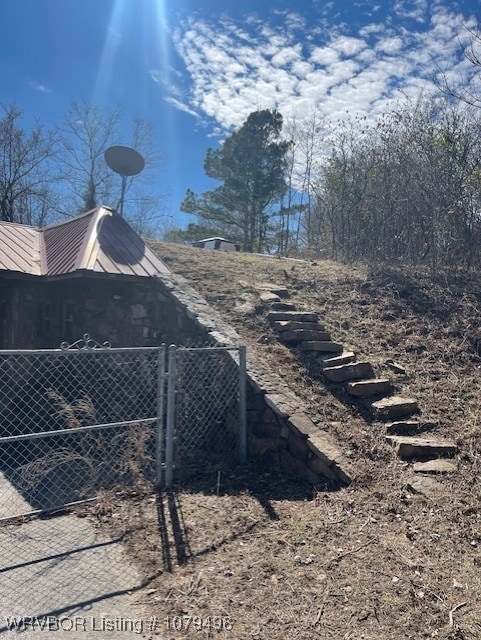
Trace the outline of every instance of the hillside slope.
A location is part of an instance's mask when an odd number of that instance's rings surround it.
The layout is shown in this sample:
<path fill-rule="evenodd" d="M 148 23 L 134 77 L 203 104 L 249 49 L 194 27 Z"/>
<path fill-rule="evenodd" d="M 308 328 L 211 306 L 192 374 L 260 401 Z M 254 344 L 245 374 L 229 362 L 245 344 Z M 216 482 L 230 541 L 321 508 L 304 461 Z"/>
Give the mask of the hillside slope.
<path fill-rule="evenodd" d="M 184 276 L 236 329 L 251 350 L 271 365 L 308 404 L 312 413 L 337 439 L 357 469 L 357 480 L 346 490 L 331 494 L 320 491 L 303 501 L 273 496 L 271 504 L 280 518 L 263 521 L 256 535 L 243 533 L 241 551 L 236 542 L 212 553 L 204 562 L 232 576 L 220 586 L 211 582 L 209 601 L 196 594 L 195 606 L 228 606 L 238 626 L 231 638 L 290 638 L 300 634 L 305 638 L 481 638 L 481 550 L 480 490 L 477 475 L 480 464 L 481 331 L 478 327 L 481 289 L 476 277 L 457 274 L 433 276 L 427 272 L 396 267 L 374 269 L 350 267 L 327 261 L 314 264 L 257 256 L 216 252 L 154 242 L 153 247 L 174 272 Z M 374 363 L 376 371 L 390 378 L 397 389 L 418 399 L 423 418 L 435 423 L 434 434 L 455 440 L 459 447 L 456 473 L 438 479 L 435 494 L 427 495 L 412 490 L 413 467 L 397 458 L 385 439 L 383 426 L 366 418 L 361 408 L 349 401 L 337 389 L 309 376 L 294 351 L 279 343 L 266 318 L 268 306 L 261 302 L 253 284 L 265 282 L 286 286 L 298 308 L 316 311 L 334 339 Z M 201 570 L 200 559 L 170 576 L 169 586 L 174 590 Z M 191 612 L 193 599 L 179 594 L 175 602 Z M 195 520 L 200 516 L 193 501 L 184 496 Z M 387 361 L 396 361 L 407 373 L 393 372 Z M 247 568 L 231 570 L 239 564 L 239 550 Z M 278 559 L 273 558 L 273 546 L 282 550 Z M 264 564 L 255 561 L 255 556 L 267 559 Z"/>

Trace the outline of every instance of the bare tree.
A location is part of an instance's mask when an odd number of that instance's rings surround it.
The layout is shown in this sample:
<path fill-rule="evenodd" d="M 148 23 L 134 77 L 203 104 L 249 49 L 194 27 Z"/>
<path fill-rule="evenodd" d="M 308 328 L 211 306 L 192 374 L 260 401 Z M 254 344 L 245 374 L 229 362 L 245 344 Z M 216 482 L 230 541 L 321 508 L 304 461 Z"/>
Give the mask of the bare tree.
<path fill-rule="evenodd" d="M 285 155 L 285 188 L 282 198 L 278 216 L 278 222 L 276 230 L 277 244 L 277 253 L 284 255 L 288 255 L 291 247 L 295 241 L 293 234 L 296 226 L 296 217 L 298 217 L 300 209 L 297 201 L 298 191 L 296 176 L 296 155 L 299 136 L 298 133 L 298 120 L 294 117 L 290 117 L 286 122 L 284 126 L 284 137 L 290 141 L 290 145 Z"/>
<path fill-rule="evenodd" d="M 444 265 L 457 265 L 469 268 L 480 263 L 479 238 L 481 230 L 481 143 L 480 139 L 481 121 L 479 114 L 471 109 L 461 109 L 437 100 L 420 97 L 418 101 L 400 105 L 385 115 L 373 126 L 363 128 L 346 125 L 338 134 L 331 157 L 326 161 L 316 188 L 316 201 L 330 235 L 332 255 L 350 260 L 364 259 L 371 261 L 399 260 L 430 265 L 433 270 Z"/>
<path fill-rule="evenodd" d="M 286 189 L 280 213 L 279 232 L 283 253 L 292 248 L 299 250 L 301 246 L 319 244 L 318 221 L 314 215 L 315 196 L 314 191 L 314 185 L 317 180 L 317 172 L 325 152 L 326 123 L 322 115 L 314 108 L 307 116 L 301 117 L 294 115 L 287 117 L 283 135 L 290 141 L 290 146 L 286 155 Z"/>
<path fill-rule="evenodd" d="M 144 235 L 155 236 L 163 233 L 162 229 L 167 216 L 164 210 L 164 202 L 166 194 L 155 187 L 155 180 L 162 166 L 163 157 L 153 144 L 154 136 L 152 125 L 141 118 L 135 118 L 132 123 L 130 136 L 127 144 L 140 152 L 145 160 L 145 168 L 140 174 L 126 178 L 125 203 L 128 219 L 138 232 Z M 120 202 L 117 201 L 117 209 Z"/>
<path fill-rule="evenodd" d="M 481 108 L 481 27 L 479 23 L 474 28 L 464 24 L 466 39 L 464 42 L 460 39 L 459 43 L 462 58 L 470 64 L 471 73 L 466 77 L 459 77 L 456 79 L 451 78 L 446 71 L 437 65 L 437 70 L 433 75 L 433 81 L 444 95 L 453 98 L 473 107 Z"/>
<path fill-rule="evenodd" d="M 153 189 L 154 178 L 159 169 L 161 159 L 152 142 L 154 138 L 152 127 L 141 118 L 134 119 L 132 123 L 125 127 L 120 109 L 105 110 L 89 103 L 73 103 L 70 108 L 62 124 L 59 128 L 62 140 L 63 154 L 61 158 L 68 197 L 64 209 L 64 215 L 70 215 L 91 209 L 102 204 L 118 208 L 120 193 L 120 179 L 107 165 L 104 158 L 104 151 L 115 143 L 130 146 L 139 151 L 145 159 L 145 169 L 141 174 L 126 178 L 125 199 L 126 217 L 140 233 L 155 235 L 159 220 L 163 213 L 163 204 L 164 194 Z"/>
<path fill-rule="evenodd" d="M 303 217 L 299 219 L 299 223 L 303 222 L 308 247 L 319 242 L 318 227 L 315 223 L 313 215 L 314 197 L 313 185 L 316 179 L 316 168 L 323 155 L 326 131 L 326 127 L 323 117 L 314 109 L 301 121 L 299 129 L 299 141 L 297 147 L 297 157 L 298 181 L 300 185 L 301 197 L 300 204 L 303 210 Z M 299 243 L 300 223 L 297 232 L 297 239 Z"/>
<path fill-rule="evenodd" d="M 46 131 L 40 123 L 35 123 L 29 131 L 25 130 L 20 123 L 24 113 L 15 104 L 5 105 L 0 103 L 0 221 L 17 222 L 28 224 L 43 224 L 47 219 L 53 196 L 50 184 L 54 174 L 53 160 L 56 152 L 57 141 L 54 133 Z"/>
<path fill-rule="evenodd" d="M 90 210 L 98 205 L 111 203 L 113 184 L 113 176 L 104 159 L 104 151 L 112 145 L 119 133 L 120 127 L 120 113 L 118 109 L 107 111 L 89 103 L 73 103 L 59 128 L 62 138 L 62 162 L 65 179 L 73 202 L 68 202 L 65 214 Z"/>

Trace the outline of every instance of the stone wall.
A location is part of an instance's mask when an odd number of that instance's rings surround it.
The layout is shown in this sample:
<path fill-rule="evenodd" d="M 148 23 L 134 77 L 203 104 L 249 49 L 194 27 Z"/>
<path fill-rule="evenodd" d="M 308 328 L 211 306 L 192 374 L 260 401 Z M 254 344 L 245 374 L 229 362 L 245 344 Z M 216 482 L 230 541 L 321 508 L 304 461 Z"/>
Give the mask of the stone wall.
<path fill-rule="evenodd" d="M 0 280 L 0 349 L 21 348 L 31 348 L 37 346 L 38 316 L 39 305 L 42 293 L 31 280 L 24 281 L 13 279 Z"/>
<path fill-rule="evenodd" d="M 64 306 L 72 304 L 74 308 L 72 326 L 70 330 L 71 335 L 66 335 L 65 328 L 57 327 L 55 334 L 46 338 L 43 331 L 43 346 L 56 347 L 64 340 L 78 339 L 86 332 L 99 342 L 109 341 L 113 347 L 144 346 L 156 346 L 163 343 L 190 344 L 205 340 L 205 329 L 193 322 L 171 294 L 169 288 L 158 280 L 149 278 L 118 280 L 88 278 L 63 282 L 48 283 L 43 298 L 56 304 L 61 302 Z"/>
<path fill-rule="evenodd" d="M 305 405 L 289 388 L 283 380 L 262 363 L 248 349 L 247 360 L 247 419 L 249 452 L 268 468 L 274 468 L 288 475 L 299 477 L 316 484 L 328 481 L 335 484 L 349 484 L 353 476 L 347 461 L 331 436 L 318 425 L 314 424 L 307 414 Z M 242 344 L 242 340 L 235 330 L 194 290 L 190 287 L 183 277 L 172 274 L 161 274 L 157 279 L 161 293 L 166 298 L 162 317 L 163 323 L 161 333 L 166 343 L 172 342 L 181 345 L 190 344 L 194 342 L 215 344 L 219 346 L 236 346 Z"/>
<path fill-rule="evenodd" d="M 155 346 L 163 342 L 184 344 L 197 340 L 205 340 L 205 330 L 197 328 L 173 302 L 167 288 L 156 280 L 147 278 L 130 280 L 95 278 L 72 278 L 67 280 L 57 281 L 0 280 L 0 347 L 5 349 L 58 348 L 63 341 L 70 343 L 80 338 L 86 333 L 100 343 L 109 341 L 113 347 L 142 346 Z"/>

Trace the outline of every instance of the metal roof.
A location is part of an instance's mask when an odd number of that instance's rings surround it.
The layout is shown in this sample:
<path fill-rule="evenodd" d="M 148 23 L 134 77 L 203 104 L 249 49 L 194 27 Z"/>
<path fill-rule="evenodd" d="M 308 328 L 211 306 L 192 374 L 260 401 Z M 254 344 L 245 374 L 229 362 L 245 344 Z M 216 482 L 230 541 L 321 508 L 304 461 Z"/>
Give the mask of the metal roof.
<path fill-rule="evenodd" d="M 119 214 L 106 207 L 99 207 L 75 218 L 40 229 L 24 225 L 0 222 L 0 271 L 20 273 L 32 275 L 55 276 L 85 272 L 148 277 L 161 273 L 168 273 L 169 269 L 149 248 L 142 239 Z"/>
<path fill-rule="evenodd" d="M 59 224 L 52 225 L 40 230 L 45 251 L 44 258 L 44 275 L 57 275 L 74 272 L 79 267 L 79 263 L 84 252 L 83 250 L 92 222 L 97 210 L 85 214 Z"/>
<path fill-rule="evenodd" d="M 210 237 L 212 238 L 207 238 L 196 241 L 198 243 L 203 243 L 217 240 L 227 242 L 234 244 L 237 244 L 232 241 L 226 239 L 222 237 Z"/>
<path fill-rule="evenodd" d="M 38 230 L 30 226 L 19 224 L 4 222 L 0 224 L 0 270 L 10 271 L 27 274 L 36 275 L 41 275 L 40 240 Z"/>

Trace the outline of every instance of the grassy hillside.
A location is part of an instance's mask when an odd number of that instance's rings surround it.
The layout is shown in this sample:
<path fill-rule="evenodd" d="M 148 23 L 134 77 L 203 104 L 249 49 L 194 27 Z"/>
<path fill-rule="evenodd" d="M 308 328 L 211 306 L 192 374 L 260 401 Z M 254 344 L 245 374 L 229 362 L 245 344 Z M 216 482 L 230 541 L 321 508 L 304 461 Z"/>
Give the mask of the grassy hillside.
<path fill-rule="evenodd" d="M 174 272 L 181 274 L 237 329 L 249 348 L 281 374 L 309 405 L 311 413 L 336 436 L 358 473 L 351 487 L 332 493 L 255 471 L 222 479 L 219 495 L 214 479 L 177 496 L 189 538 L 183 552 L 184 565 L 161 577 L 147 602 L 149 609 L 162 617 L 182 613 L 201 616 L 228 615 L 233 627 L 232 631 L 171 631 L 167 637 L 291 638 L 356 639 L 403 638 L 481 638 L 481 584 L 480 453 L 481 332 L 479 328 L 481 285 L 474 275 L 443 273 L 434 277 L 427 272 L 396 267 L 350 267 L 327 261 L 311 264 L 243 254 L 229 254 L 155 242 L 154 248 Z M 267 307 L 261 304 L 253 286 L 256 281 L 286 285 L 297 307 L 318 312 L 334 339 L 374 363 L 376 372 L 390 377 L 397 389 L 418 399 L 424 419 L 437 423 L 433 434 L 454 439 L 459 446 L 458 473 L 436 479 L 439 487 L 431 498 L 410 489 L 413 467 L 397 458 L 384 439 L 385 426 L 370 420 L 340 392 L 318 380 L 311 379 L 293 352 L 278 342 L 266 319 Z M 392 359 L 406 369 L 405 375 L 393 372 L 386 362 Z"/>

